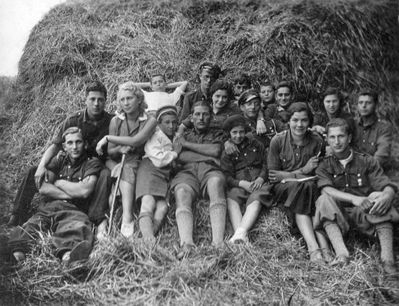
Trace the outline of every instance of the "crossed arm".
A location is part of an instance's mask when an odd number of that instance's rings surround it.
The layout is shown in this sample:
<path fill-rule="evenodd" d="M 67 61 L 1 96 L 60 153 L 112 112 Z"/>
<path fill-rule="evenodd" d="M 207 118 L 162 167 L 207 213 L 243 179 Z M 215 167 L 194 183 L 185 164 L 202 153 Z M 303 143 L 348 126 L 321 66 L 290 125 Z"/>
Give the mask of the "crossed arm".
<path fill-rule="evenodd" d="M 369 196 L 365 197 L 359 196 L 339 190 L 331 186 L 327 186 L 322 189 L 322 193 L 327 194 L 333 198 L 338 201 L 348 202 L 353 204 L 353 205 L 361 207 L 362 209 L 370 214 L 378 215 L 382 215 L 386 213 L 391 207 L 391 203 L 394 197 L 395 193 L 394 189 L 390 186 L 386 186 L 383 191 L 377 192 L 372 192 Z"/>
<path fill-rule="evenodd" d="M 55 174 L 51 171 L 47 171 L 45 180 L 41 186 L 39 190 L 40 194 L 47 196 L 54 199 L 63 200 L 67 200 L 77 198 L 88 198 L 94 189 L 98 178 L 94 175 L 90 175 L 86 177 L 80 182 L 72 182 L 65 180 L 55 180 Z"/>

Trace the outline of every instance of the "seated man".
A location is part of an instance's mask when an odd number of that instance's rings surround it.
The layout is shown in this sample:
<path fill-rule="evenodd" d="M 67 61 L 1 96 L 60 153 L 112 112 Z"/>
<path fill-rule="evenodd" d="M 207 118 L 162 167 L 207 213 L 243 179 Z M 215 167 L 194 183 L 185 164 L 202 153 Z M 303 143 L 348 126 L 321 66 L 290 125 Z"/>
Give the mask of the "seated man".
<path fill-rule="evenodd" d="M 265 108 L 264 113 L 264 117 L 266 120 L 273 119 L 277 119 L 284 123 L 288 123 L 289 119 L 289 114 L 288 109 L 292 102 L 293 98 L 292 88 L 289 82 L 285 81 L 281 81 L 276 87 L 275 99 L 276 103 L 270 104 Z"/>
<path fill-rule="evenodd" d="M 200 88 L 197 90 L 189 93 L 185 95 L 181 109 L 179 120 L 180 123 L 189 116 L 192 109 L 194 103 L 198 101 L 206 101 L 210 106 L 212 101 L 210 96 L 209 91 L 213 83 L 218 79 L 222 72 L 220 68 L 217 64 L 210 62 L 204 62 L 199 65 L 198 77 L 200 81 Z"/>
<path fill-rule="evenodd" d="M 62 148 L 62 134 L 70 127 L 76 126 L 81 129 L 87 142 L 87 153 L 89 157 L 98 157 L 96 150 L 97 143 L 103 136 L 107 135 L 112 115 L 104 110 L 106 101 L 107 93 L 105 86 L 96 80 L 95 82 L 89 82 L 86 87 L 86 108 L 68 117 L 61 125 L 56 132 L 51 145 L 46 150 L 38 166 L 30 168 L 18 189 L 16 197 L 14 201 L 14 207 L 8 225 L 15 226 L 24 223 L 28 217 L 28 213 L 33 197 L 37 192 L 44 175 L 47 166 L 51 160 Z M 89 211 L 90 220 L 96 224 L 102 224 L 105 220 L 105 214 L 108 210 L 108 196 L 111 189 L 111 184 L 110 171 L 104 166 L 97 181 L 96 189 L 93 195 Z M 102 156 L 100 159 L 105 162 L 107 156 Z M 105 230 L 105 224 L 102 229 Z"/>
<path fill-rule="evenodd" d="M 382 167 L 387 167 L 390 157 L 392 138 L 392 134 L 393 128 L 391 124 L 378 118 L 376 112 L 378 100 L 378 93 L 368 90 L 364 90 L 359 93 L 357 107 L 360 117 L 356 120 L 354 146 L 357 151 L 370 155 L 377 159 Z"/>
<path fill-rule="evenodd" d="M 353 225 L 361 232 L 371 235 L 377 234 L 381 248 L 381 258 L 385 272 L 390 273 L 396 273 L 393 250 L 393 232 L 392 221 L 399 221 L 399 214 L 391 205 L 396 189 L 395 185 L 385 176 L 377 161 L 372 157 L 353 151 L 350 146 L 351 137 L 348 122 L 340 118 L 335 118 L 328 123 L 326 129 L 328 142 L 332 150 L 332 155 L 327 157 L 321 162 L 316 171 L 319 178 L 318 186 L 323 194 L 317 199 L 314 226 L 316 230 L 324 229 L 331 242 L 337 257 L 333 263 L 346 263 L 349 258 L 349 253 L 342 238 Z"/>
<path fill-rule="evenodd" d="M 10 233 L 9 248 L 16 260 L 21 261 L 25 259 L 25 254 L 29 251 L 32 244 L 39 236 L 39 230 L 48 230 L 52 232 L 52 243 L 55 248 L 55 255 L 65 262 L 70 262 L 88 258 L 93 241 L 92 225 L 87 215 L 89 199 L 95 187 L 98 176 L 102 168 L 101 162 L 96 158 L 88 158 L 86 150 L 87 144 L 83 137 L 82 131 L 77 127 L 70 127 L 63 133 L 62 137 L 65 154 L 59 154 L 53 158 L 47 167 L 45 179 L 41 185 L 39 191 L 46 198 L 41 201 L 37 212 L 21 227 L 16 228 Z"/>
<path fill-rule="evenodd" d="M 176 220 L 180 237 L 182 250 L 178 255 L 179 259 L 187 255 L 194 246 L 193 235 L 193 224 L 192 203 L 200 196 L 209 196 L 210 202 L 209 212 L 212 230 L 212 238 L 213 244 L 217 247 L 222 246 L 224 234 L 226 215 L 226 202 L 224 190 L 225 182 L 225 178 L 219 167 L 219 158 L 221 154 L 224 134 L 222 130 L 210 129 L 211 109 L 207 102 L 203 101 L 194 103 L 192 114 L 192 118 L 193 128 L 185 130 L 187 131 L 175 141 L 181 145 L 182 150 L 178 157 L 178 161 L 184 165 L 171 182 L 171 190 L 173 190 L 176 202 Z"/>

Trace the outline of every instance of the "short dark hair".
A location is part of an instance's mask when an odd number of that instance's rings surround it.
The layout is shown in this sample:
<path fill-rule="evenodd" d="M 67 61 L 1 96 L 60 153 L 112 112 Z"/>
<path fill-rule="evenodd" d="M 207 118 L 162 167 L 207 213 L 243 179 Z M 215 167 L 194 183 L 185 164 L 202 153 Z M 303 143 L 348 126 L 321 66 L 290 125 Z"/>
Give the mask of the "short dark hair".
<path fill-rule="evenodd" d="M 343 97 L 341 92 L 338 88 L 334 87 L 328 87 L 323 93 L 321 103 L 323 104 L 324 102 L 325 97 L 329 95 L 333 95 L 337 96 L 339 103 L 339 109 L 341 110 L 343 106 Z M 320 105 L 323 107 L 324 110 L 324 105 Z"/>
<path fill-rule="evenodd" d="M 352 131 L 350 126 L 347 120 L 340 118 L 333 118 L 327 123 L 326 128 L 326 132 L 328 136 L 329 129 L 335 127 L 340 127 L 344 128 L 344 130 L 348 135 L 352 135 Z"/>
<path fill-rule="evenodd" d="M 203 70 L 209 70 L 212 75 L 217 80 L 222 73 L 221 69 L 216 63 L 208 61 L 204 61 L 206 62 L 202 62 L 199 66 L 198 73 L 201 74 Z"/>
<path fill-rule="evenodd" d="M 264 87 L 272 87 L 272 88 L 275 92 L 276 88 L 275 86 L 272 82 L 266 81 L 264 82 L 260 82 L 259 87 L 259 88 Z"/>
<path fill-rule="evenodd" d="M 82 130 L 78 127 L 77 126 L 73 126 L 66 129 L 62 134 L 62 143 L 64 143 L 66 139 L 66 136 L 72 134 L 80 133 L 82 135 L 82 139 L 85 140 L 83 134 Z"/>
<path fill-rule="evenodd" d="M 86 96 L 88 96 L 89 92 L 99 92 L 103 93 L 105 100 L 107 97 L 107 92 L 106 88 L 102 82 L 98 81 L 90 81 L 86 86 L 85 93 L 86 91 Z"/>
<path fill-rule="evenodd" d="M 206 106 L 209 110 L 210 114 L 211 112 L 211 107 L 208 102 L 202 100 L 194 102 L 191 108 L 191 113 L 195 112 L 194 111 L 194 108 L 198 106 Z"/>
<path fill-rule="evenodd" d="M 248 75 L 244 73 L 240 73 L 233 79 L 233 83 L 235 84 L 239 84 L 246 85 L 249 89 L 251 86 L 251 79 Z"/>
<path fill-rule="evenodd" d="M 229 117 L 225 120 L 222 127 L 224 131 L 228 133 L 235 127 L 240 126 L 244 127 L 245 131 L 248 132 L 250 131 L 250 127 L 248 125 L 246 120 L 242 115 L 238 114 L 237 114 Z"/>
<path fill-rule="evenodd" d="M 276 91 L 280 88 L 286 87 L 289 88 L 291 95 L 292 93 L 292 86 L 290 82 L 284 80 L 284 81 L 279 82 L 276 87 Z"/>
<path fill-rule="evenodd" d="M 150 78 L 150 84 L 152 84 L 153 77 L 154 78 L 158 76 L 162 77 L 162 78 L 166 83 L 166 79 L 164 74 L 160 73 L 155 73 L 151 75 Z"/>
<path fill-rule="evenodd" d="M 261 99 L 258 91 L 254 89 L 249 89 L 245 91 L 244 91 L 240 96 L 238 100 L 238 105 L 240 106 L 250 101 L 251 100 L 256 98 Z"/>
<path fill-rule="evenodd" d="M 229 101 L 233 98 L 233 91 L 230 83 L 226 81 L 222 80 L 217 80 L 211 85 L 209 93 L 210 93 L 210 97 L 212 97 L 214 93 L 218 90 L 226 90 L 227 92 L 228 97 Z"/>
<path fill-rule="evenodd" d="M 359 91 L 358 97 L 363 96 L 370 96 L 372 97 L 375 104 L 377 104 L 378 103 L 379 95 L 377 91 L 368 88 L 364 88 Z"/>
<path fill-rule="evenodd" d="M 294 114 L 294 113 L 299 112 L 305 111 L 307 114 L 309 121 L 311 127 L 313 124 L 313 114 L 309 106 L 306 102 L 294 102 L 288 107 L 289 121 Z"/>

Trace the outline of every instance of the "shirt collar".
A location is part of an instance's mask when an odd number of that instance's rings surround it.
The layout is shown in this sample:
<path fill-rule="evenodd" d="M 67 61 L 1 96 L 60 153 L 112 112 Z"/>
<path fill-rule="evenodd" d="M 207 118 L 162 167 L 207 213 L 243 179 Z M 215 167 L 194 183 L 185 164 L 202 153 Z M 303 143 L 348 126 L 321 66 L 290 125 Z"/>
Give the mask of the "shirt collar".
<path fill-rule="evenodd" d="M 89 114 L 88 116 L 87 107 L 84 111 L 83 116 L 83 122 L 98 122 L 104 119 L 105 117 L 105 111 L 103 111 L 102 116 L 98 119 L 100 120 L 94 120 L 90 119 Z"/>
<path fill-rule="evenodd" d="M 303 147 L 309 144 L 311 139 L 311 131 L 307 130 L 309 131 L 306 131 L 303 142 L 303 144 L 299 146 Z M 288 138 L 291 145 L 293 145 L 297 146 L 294 142 L 294 140 L 292 136 L 291 131 L 289 128 L 287 131 Z"/>
<path fill-rule="evenodd" d="M 116 116 L 121 120 L 126 120 L 126 116 L 124 112 L 117 112 L 119 111 L 115 112 L 115 116 Z M 148 116 L 146 112 L 143 112 L 141 116 L 138 117 L 138 121 L 144 121 L 148 119 Z"/>
<path fill-rule="evenodd" d="M 365 125 L 362 117 L 360 117 L 359 124 L 364 127 L 369 127 L 375 124 L 378 120 L 378 117 L 375 113 L 371 115 L 371 119 L 369 124 Z"/>

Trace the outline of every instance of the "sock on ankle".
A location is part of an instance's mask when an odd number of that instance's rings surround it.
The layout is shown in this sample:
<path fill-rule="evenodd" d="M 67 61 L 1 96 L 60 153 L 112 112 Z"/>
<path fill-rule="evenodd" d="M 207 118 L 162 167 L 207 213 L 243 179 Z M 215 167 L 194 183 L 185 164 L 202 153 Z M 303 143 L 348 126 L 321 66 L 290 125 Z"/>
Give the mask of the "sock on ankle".
<path fill-rule="evenodd" d="M 343 238 L 342 233 L 340 229 L 336 223 L 328 221 L 324 223 L 324 229 L 326 232 L 330 240 L 336 254 L 336 256 L 342 256 L 349 257 L 349 252 L 346 247 Z"/>
<path fill-rule="evenodd" d="M 388 222 L 384 222 L 376 225 L 376 229 L 380 243 L 381 251 L 381 260 L 384 262 L 394 262 L 393 243 L 393 228 L 392 224 Z"/>
<path fill-rule="evenodd" d="M 226 216 L 226 202 L 227 201 L 223 200 L 222 201 L 214 202 L 210 203 L 210 209 L 209 207 L 210 214 L 210 218 L 212 230 L 212 237 L 213 243 L 218 244 L 223 242 L 225 228 Z"/>
<path fill-rule="evenodd" d="M 181 245 L 186 244 L 184 243 L 190 244 L 194 244 L 193 239 L 193 216 L 192 212 L 191 207 L 182 207 L 176 209 L 176 221 L 181 242 Z"/>

